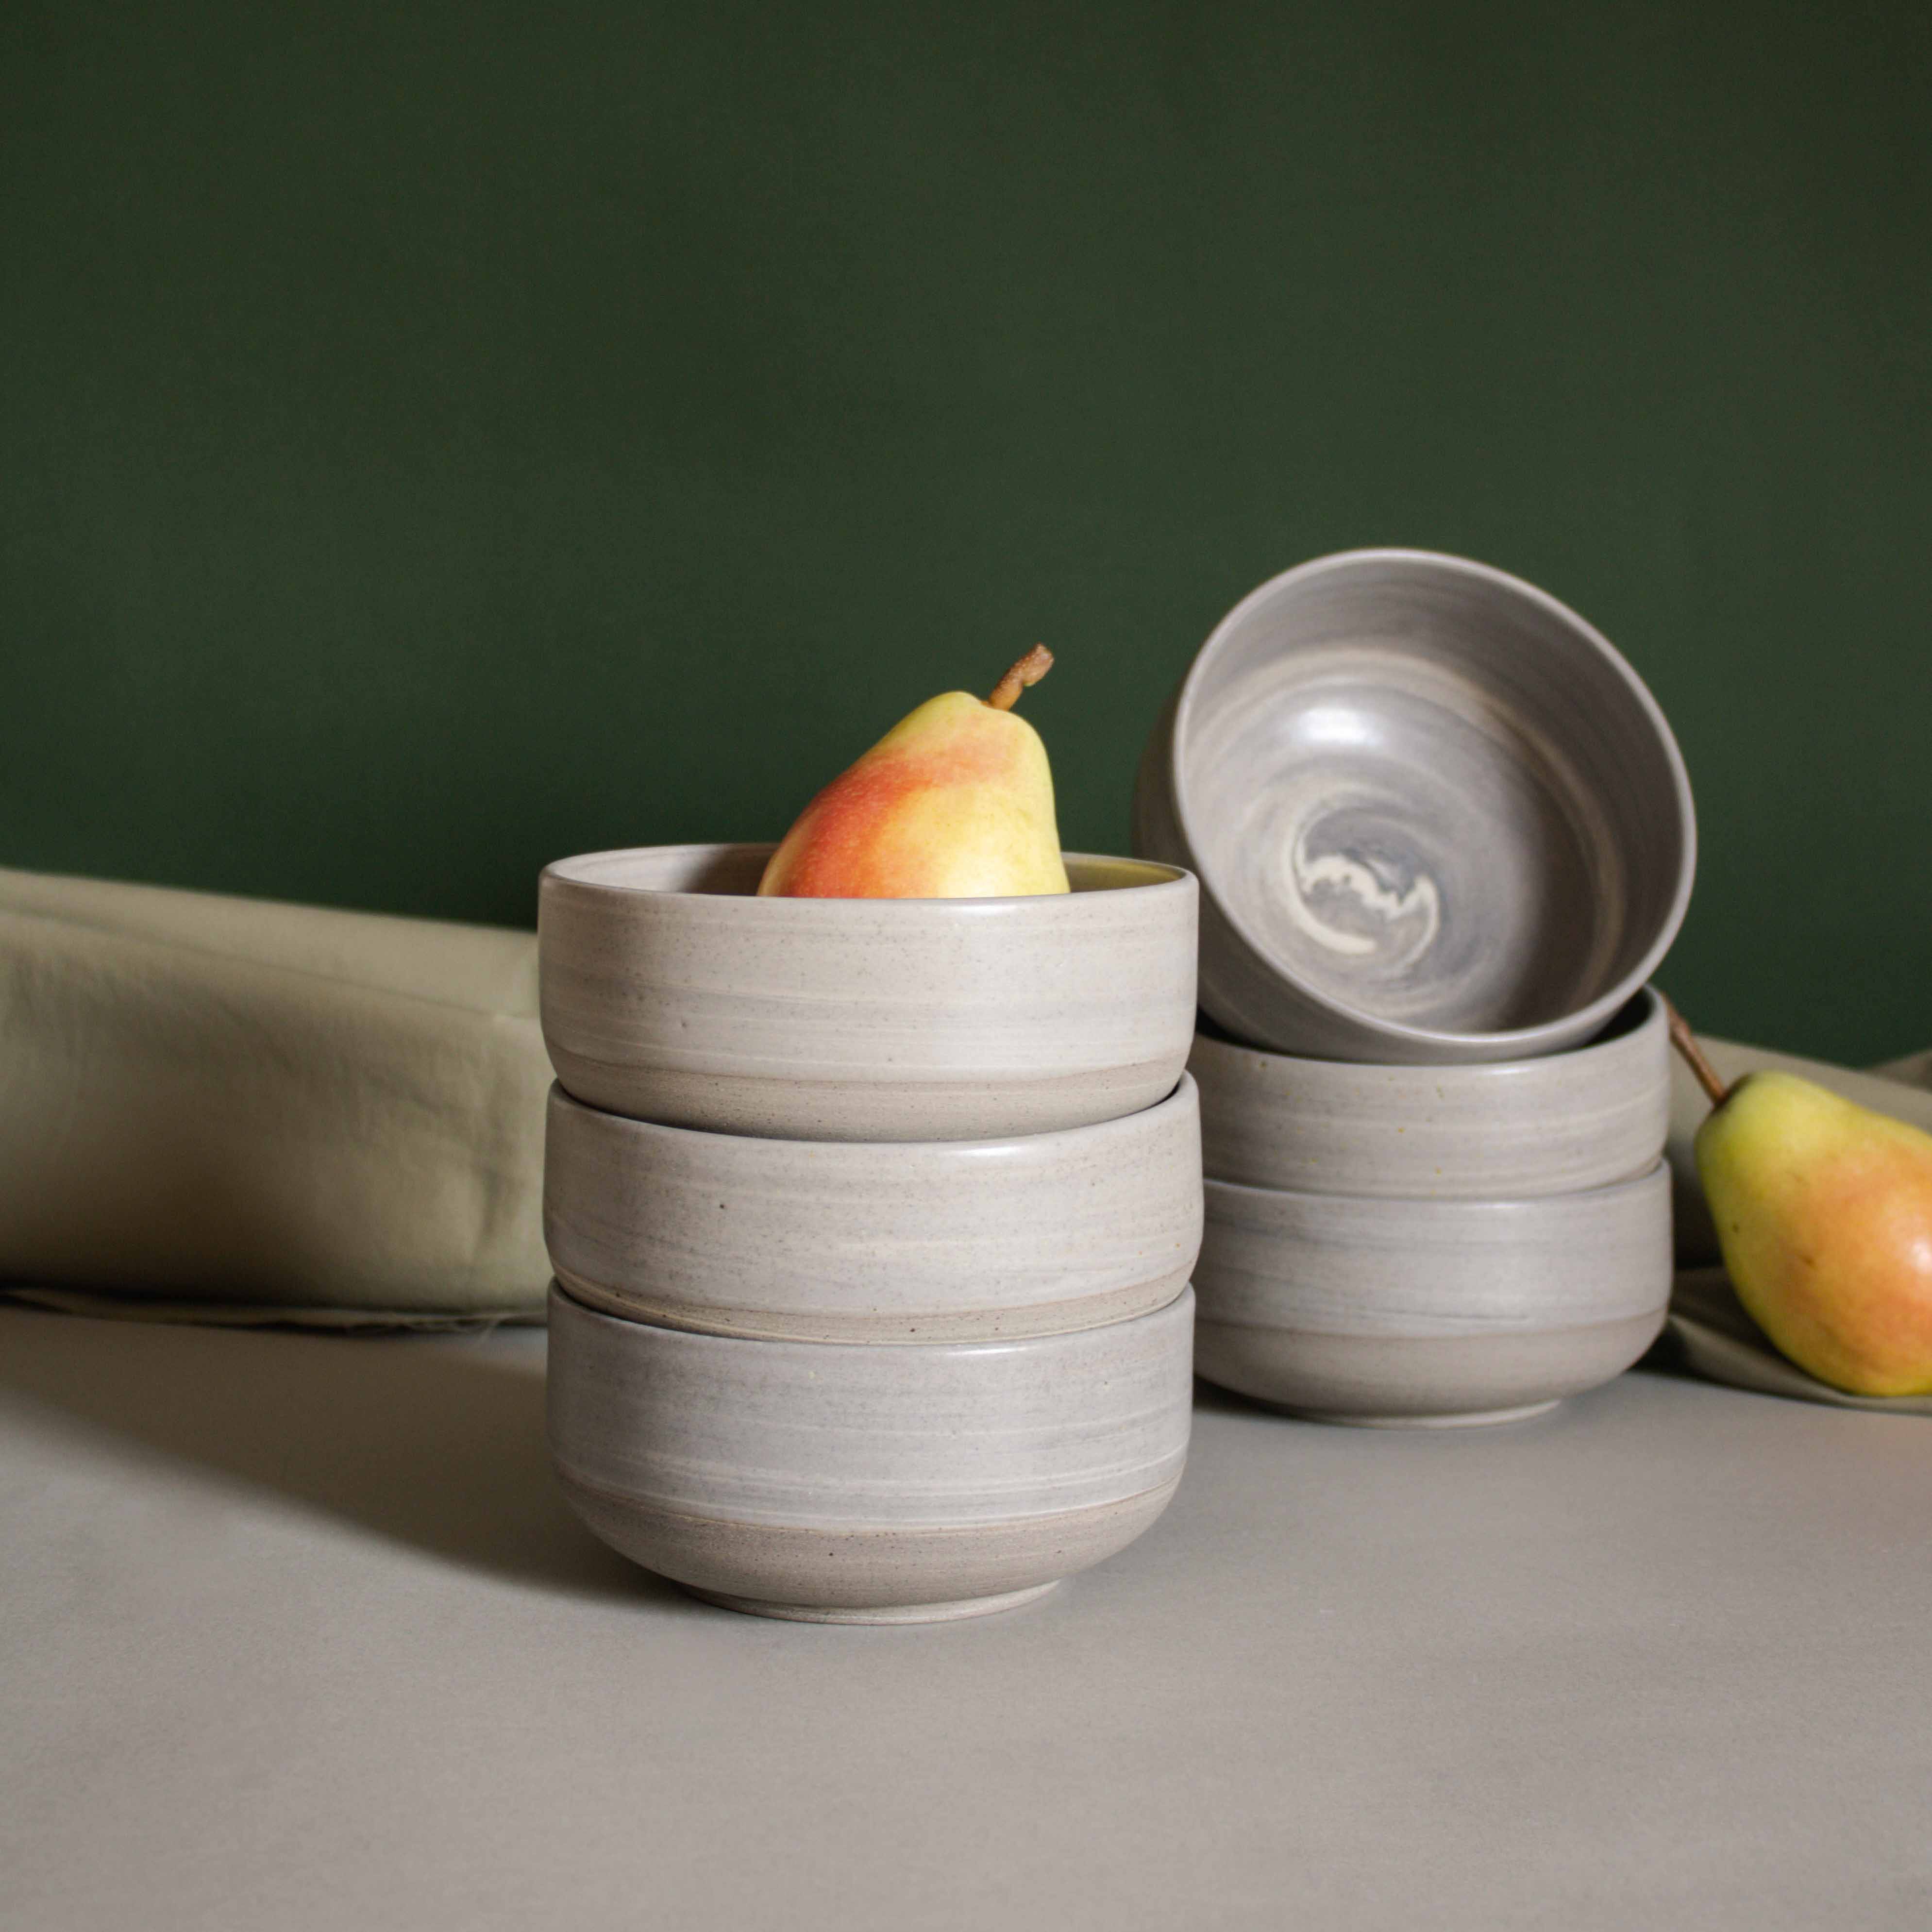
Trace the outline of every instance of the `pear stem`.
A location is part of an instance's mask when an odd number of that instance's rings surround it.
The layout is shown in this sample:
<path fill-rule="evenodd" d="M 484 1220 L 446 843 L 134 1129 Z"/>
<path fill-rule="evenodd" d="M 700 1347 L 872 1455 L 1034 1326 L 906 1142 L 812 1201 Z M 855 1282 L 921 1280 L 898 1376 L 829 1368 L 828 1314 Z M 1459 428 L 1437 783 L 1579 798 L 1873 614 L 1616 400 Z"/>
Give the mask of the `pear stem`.
<path fill-rule="evenodd" d="M 1730 1090 L 1703 1052 L 1690 1026 L 1666 995 L 1660 994 L 1665 1008 L 1671 1042 L 1690 1069 L 1714 1107 L 1723 1105 Z"/>
<path fill-rule="evenodd" d="M 1054 662 L 1053 654 L 1042 644 L 1036 644 L 1006 670 L 986 701 L 991 707 L 1001 710 L 1011 710 L 1023 690 L 1040 682 Z"/>

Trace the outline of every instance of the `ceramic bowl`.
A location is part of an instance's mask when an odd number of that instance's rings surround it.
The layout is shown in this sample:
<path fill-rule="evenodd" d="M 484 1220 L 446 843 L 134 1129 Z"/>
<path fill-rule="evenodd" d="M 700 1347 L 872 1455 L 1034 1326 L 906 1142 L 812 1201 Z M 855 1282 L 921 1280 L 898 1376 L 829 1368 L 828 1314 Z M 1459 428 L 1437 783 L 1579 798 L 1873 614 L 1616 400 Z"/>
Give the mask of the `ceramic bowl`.
<path fill-rule="evenodd" d="M 1133 1319 L 1072 1333 L 1006 1340 L 884 1347 L 726 1337 L 617 1318 L 587 1308 L 554 1287 L 550 1302 L 548 1430 L 555 1466 L 570 1502 L 596 1534 L 635 1561 L 729 1608 L 814 1622 L 932 1622 L 1010 1607 L 1122 1549 L 1160 1516 L 1182 1474 L 1190 1424 L 1192 1293 Z"/>
<path fill-rule="evenodd" d="M 1168 1095 L 1184 1068 L 1193 1027 L 1197 886 L 1183 871 L 1134 860 L 1068 854 L 1071 894 L 1004 898 L 911 900 L 756 898 L 755 887 L 771 846 L 712 844 L 616 851 L 558 861 L 542 874 L 539 897 L 540 1010 L 557 1078 L 573 1096 L 602 1110 L 709 1131 L 823 1142 L 968 1139 L 1054 1131 L 1135 1112 Z"/>
<path fill-rule="evenodd" d="M 1506 1199 L 1590 1190 L 1648 1170 L 1663 1151 L 1670 1122 L 1670 1051 L 1662 1001 L 1648 988 L 1627 1006 L 1597 1042 L 1573 1052 L 1529 1060 L 1443 1066 L 1384 1066 L 1295 1058 L 1246 1047 L 1204 1031 L 1197 1035 L 1190 1064 L 1199 1088 L 1206 1172 L 1222 1180 L 1313 1193 Z"/>
<path fill-rule="evenodd" d="M 1200 1302 L 1196 1358 L 1203 1378 L 1264 1402 L 1320 1420 L 1379 1426 L 1478 1424 L 1527 1416 L 1614 1377 L 1641 1356 L 1661 1328 L 1672 1282 L 1669 1170 L 1660 1161 L 1640 1178 L 1586 1192 L 1524 1200 L 1429 1201 L 1322 1196 L 1208 1182 L 1205 1239 L 1194 1280 Z"/>
<path fill-rule="evenodd" d="M 1648 976 L 1674 938 L 1688 904 L 1695 858 L 1693 804 L 1682 758 L 1659 708 L 1630 666 L 1586 622 L 1536 588 L 1479 563 L 1413 550 L 1364 550 L 1315 560 L 1264 584 L 1227 616 L 1202 649 L 1161 718 L 1144 757 L 1136 796 L 1136 849 L 1192 868 L 1201 878 L 1201 1004 L 1232 1035 L 1278 1052 L 1331 1059 L 1438 1064 L 1529 1058 L 1580 1044 L 1600 1031 Z"/>
<path fill-rule="evenodd" d="M 586 1108 L 552 1088 L 545 1158 L 544 1228 L 551 1262 L 562 1285 L 577 1299 L 621 1317 L 721 1334 L 811 1340 L 908 1343 L 1049 1333 L 1096 1326 L 1165 1306 L 1184 1288 L 1199 1246 L 1202 1222 L 1199 1116 L 1194 1082 L 1184 1075 L 1172 1096 L 1116 1121 L 1000 1141 L 820 1142 L 760 1139 L 646 1124 Z"/>

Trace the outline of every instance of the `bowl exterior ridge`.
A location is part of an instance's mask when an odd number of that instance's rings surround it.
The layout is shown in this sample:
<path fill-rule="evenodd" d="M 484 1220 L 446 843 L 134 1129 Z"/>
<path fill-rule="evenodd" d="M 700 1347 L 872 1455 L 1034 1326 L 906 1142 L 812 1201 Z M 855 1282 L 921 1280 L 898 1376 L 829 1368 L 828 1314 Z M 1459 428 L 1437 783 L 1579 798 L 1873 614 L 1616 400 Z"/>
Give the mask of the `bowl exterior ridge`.
<path fill-rule="evenodd" d="M 1280 1051 L 1339 1059 L 1451 1064 L 1561 1052 L 1599 1030 L 1663 959 L 1687 911 L 1696 858 L 1694 808 L 1681 751 L 1654 698 L 1628 662 L 1588 621 L 1538 588 L 1485 564 L 1428 552 L 1389 549 L 1352 551 L 1310 561 L 1250 592 L 1216 627 L 1172 694 L 1144 751 L 1136 790 L 1132 841 L 1137 852 L 1192 868 L 1201 876 L 1202 1004 L 1229 1033 Z M 1569 994 L 1543 994 L 1538 1017 L 1504 1025 L 1430 1022 L 1424 1002 L 1414 1013 L 1376 1010 L 1299 976 L 1226 889 L 1220 864 L 1205 851 L 1190 790 L 1186 757 L 1196 711 L 1220 660 L 1285 598 L 1336 578 L 1402 572 L 1514 603 L 1594 666 L 1628 715 L 1597 727 L 1591 758 L 1594 793 L 1564 758 L 1552 767 L 1574 782 L 1550 788 L 1570 811 L 1588 811 L 1600 861 L 1607 839 L 1622 840 L 1608 890 L 1617 903 L 1618 925 L 1598 934 L 1599 947 L 1616 944 Z M 1662 798 L 1646 820 L 1605 776 L 1607 766 L 1634 758 L 1654 760 Z M 1627 913 L 1618 868 L 1632 850 L 1640 850 L 1651 886 L 1635 909 L 1638 947 L 1622 936 Z M 1508 668 L 1508 650 L 1488 646 L 1491 676 Z M 1519 726 L 1525 746 L 1543 742 L 1526 710 Z M 1419 662 L 1445 662 L 1439 643 L 1417 648 Z M 1532 681 L 1522 704 L 1556 702 Z M 1655 882 L 1668 876 L 1668 895 L 1658 901 Z"/>
<path fill-rule="evenodd" d="M 1210 1179 L 1315 1193 L 1421 1198 L 1516 1198 L 1579 1192 L 1644 1173 L 1662 1154 L 1670 1129 L 1670 1052 L 1662 1001 L 1646 988 L 1610 1036 L 1568 1052 L 1526 1060 L 1445 1066 L 1384 1064 L 1293 1058 L 1199 1033 L 1189 1063 L 1201 1091 L 1204 1165 Z"/>
<path fill-rule="evenodd" d="M 554 1267 L 577 1298 L 618 1316 L 716 1333 L 806 1340 L 905 1343 L 1041 1334 L 1102 1325 L 1167 1306 L 1186 1288 L 1200 1245 L 1202 1216 L 1199 1111 L 1194 1081 L 1186 1075 L 1158 1105 L 1106 1123 L 992 1142 L 806 1142 L 710 1133 L 604 1114 L 552 1090 L 546 1147 L 544 1226 Z"/>
<path fill-rule="evenodd" d="M 1516 1201 L 1422 1200 L 1321 1196 L 1207 1182 L 1207 1228 L 1196 1278 L 1203 1319 L 1246 1327 L 1288 1327 L 1333 1334 L 1455 1335 L 1586 1325 L 1649 1314 L 1667 1301 L 1672 1277 L 1668 1168 L 1660 1160 L 1636 1179 L 1579 1193 Z"/>
<path fill-rule="evenodd" d="M 880 1531 L 988 1526 L 1128 1502 L 1177 1481 L 1185 1460 L 1190 1424 L 1193 1297 L 1186 1291 L 1162 1310 L 1100 1328 L 1012 1341 L 904 1347 L 738 1340 L 621 1320 L 586 1308 L 552 1288 L 548 1433 L 554 1461 L 576 1481 L 661 1511 L 774 1528 Z"/>
<path fill-rule="evenodd" d="M 746 890 L 769 848 L 687 846 L 587 856 L 547 868 L 539 889 L 540 1012 L 557 1077 L 574 1096 L 604 1111 L 701 1129 L 794 1139 L 960 1139 L 1042 1131 L 1094 1122 L 1154 1104 L 1172 1090 L 1185 1062 L 1195 999 L 1196 885 L 1190 874 L 1138 862 L 1067 854 L 1072 893 L 999 900 L 758 899 Z M 650 890 L 637 880 L 695 876 L 736 884 L 736 890 Z M 580 876 L 603 865 L 628 883 Z"/>
<path fill-rule="evenodd" d="M 618 1318 L 712 1335 L 759 1340 L 840 1342 L 888 1347 L 942 1342 L 1008 1340 L 1070 1333 L 1109 1325 L 1167 1305 L 1190 1283 L 1186 1275 L 1168 1277 L 1096 1294 L 1016 1306 L 907 1316 L 874 1308 L 857 1312 L 790 1314 L 728 1302 L 655 1302 L 646 1294 L 617 1291 L 555 1266 L 555 1278 L 563 1291 L 584 1306 Z"/>
<path fill-rule="evenodd" d="M 1610 1380 L 1639 1359 L 1662 1328 L 1672 1286 L 1669 1169 L 1660 1162 L 1640 1178 L 1576 1194 L 1510 1201 L 1425 1200 L 1302 1194 L 1208 1181 L 1206 1237 L 1197 1273 L 1196 1368 L 1204 1378 L 1275 1407 L 1327 1420 L 1430 1426 L 1510 1420 Z"/>

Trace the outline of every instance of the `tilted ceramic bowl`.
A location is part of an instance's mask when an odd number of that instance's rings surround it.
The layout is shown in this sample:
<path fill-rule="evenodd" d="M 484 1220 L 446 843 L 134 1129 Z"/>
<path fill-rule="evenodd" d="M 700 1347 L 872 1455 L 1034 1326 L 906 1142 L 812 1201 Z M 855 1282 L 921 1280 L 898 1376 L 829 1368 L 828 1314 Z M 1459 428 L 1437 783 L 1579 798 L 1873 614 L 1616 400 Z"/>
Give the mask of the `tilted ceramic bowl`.
<path fill-rule="evenodd" d="M 1682 923 L 1694 869 L 1694 815 L 1684 764 L 1662 712 L 1630 667 L 1589 624 L 1540 590 L 1483 564 L 1422 552 L 1382 549 L 1318 559 L 1265 583 L 1228 615 L 1202 648 L 1158 724 L 1143 758 L 1134 804 L 1136 850 L 1193 869 L 1202 880 L 1200 1002 L 1232 1036 L 1286 1054 L 1389 1063 L 1450 1063 L 1530 1058 L 1581 1043 L 1599 1031 L 1650 975 Z"/>
<path fill-rule="evenodd" d="M 1186 1287 L 1201 1237 L 1201 1153 L 1196 1085 L 1185 1074 L 1174 1094 L 1154 1106 L 1110 1122 L 996 1141 L 832 1142 L 769 1140 L 646 1124 L 586 1108 L 552 1088 L 545 1156 L 544 1229 L 553 1268 L 574 1298 L 618 1316 L 722 1334 L 809 1340 L 908 1343 L 1059 1332 L 1114 1322 L 1166 1306 Z"/>
<path fill-rule="evenodd" d="M 1053 1131 L 1139 1111 L 1171 1093 L 1184 1065 L 1194 1023 L 1196 885 L 1184 872 L 1135 860 L 1067 854 L 1071 894 L 1004 898 L 920 900 L 756 898 L 769 845 L 646 848 L 563 860 L 545 868 L 539 892 L 540 1011 L 557 1078 L 574 1097 L 608 1112 L 715 1132 L 794 1139 L 862 1141 L 965 1139 Z"/>
<path fill-rule="evenodd" d="M 1180 1478 L 1190 1430 L 1192 1293 L 1148 1315 L 1073 1333 L 989 1342 L 885 1347 L 721 1336 L 617 1318 L 586 1308 L 554 1286 L 550 1300 L 548 1435 L 566 1497 L 592 1531 L 629 1558 L 728 1607 L 812 1622 L 930 1622 L 1010 1607 L 1118 1552 L 1162 1511 Z"/>
<path fill-rule="evenodd" d="M 1198 1371 L 1205 1379 L 1271 1405 L 1324 1420 L 1378 1425 L 1481 1424 L 1530 1414 L 1613 1378 L 1641 1356 L 1661 1328 L 1672 1281 L 1669 1171 L 1660 1161 L 1640 1178 L 1577 1193 L 1516 1201 L 1412 1200 L 1312 1195 L 1208 1181 L 1204 1249 L 1196 1270 Z"/>
<path fill-rule="evenodd" d="M 1512 1198 L 1588 1190 L 1646 1171 L 1662 1154 L 1669 1130 L 1671 1085 L 1669 1037 L 1661 1000 L 1648 988 L 1627 1006 L 1598 1042 L 1571 1052 L 1528 1060 L 1450 1066 L 1392 1066 L 1298 1058 L 1266 1052 L 1203 1030 L 1197 1036 L 1189 1064 L 1199 1088 L 1205 1171 L 1219 1180 L 1316 1194 Z"/>

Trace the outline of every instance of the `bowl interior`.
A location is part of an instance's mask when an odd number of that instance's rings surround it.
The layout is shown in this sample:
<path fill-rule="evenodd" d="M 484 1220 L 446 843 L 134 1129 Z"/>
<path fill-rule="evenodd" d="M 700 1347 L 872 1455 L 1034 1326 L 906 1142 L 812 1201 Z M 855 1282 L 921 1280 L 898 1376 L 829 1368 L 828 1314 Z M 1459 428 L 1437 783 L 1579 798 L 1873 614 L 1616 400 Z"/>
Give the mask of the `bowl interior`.
<path fill-rule="evenodd" d="M 1177 712 L 1174 775 L 1180 822 L 1205 880 L 1248 943 L 1299 987 L 1337 1010 L 1405 1026 L 1477 1034 L 1529 1028 L 1574 1014 L 1653 964 L 1674 932 L 1688 897 L 1691 835 L 1688 786 L 1667 724 L 1634 672 L 1588 625 L 1539 591 L 1483 566 L 1417 553 L 1362 553 L 1304 567 L 1263 586 L 1228 618 L 1198 658 Z"/>
<path fill-rule="evenodd" d="M 561 880 L 619 890 L 676 894 L 753 896 L 775 844 L 770 842 L 640 848 L 586 854 L 558 861 L 548 869 Z M 1176 868 L 1156 862 L 1069 852 L 1064 856 L 1072 890 L 1076 893 L 1168 884 L 1183 876 Z"/>

